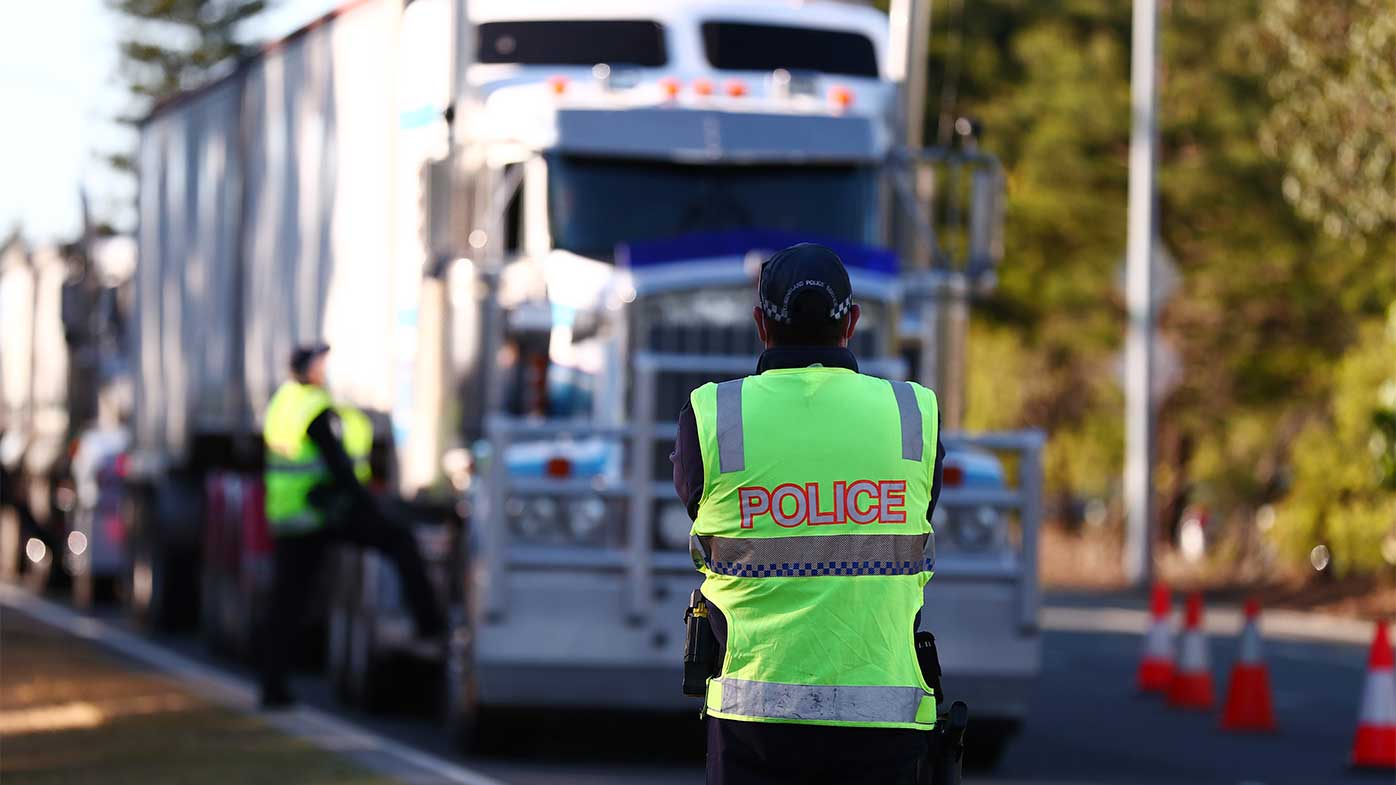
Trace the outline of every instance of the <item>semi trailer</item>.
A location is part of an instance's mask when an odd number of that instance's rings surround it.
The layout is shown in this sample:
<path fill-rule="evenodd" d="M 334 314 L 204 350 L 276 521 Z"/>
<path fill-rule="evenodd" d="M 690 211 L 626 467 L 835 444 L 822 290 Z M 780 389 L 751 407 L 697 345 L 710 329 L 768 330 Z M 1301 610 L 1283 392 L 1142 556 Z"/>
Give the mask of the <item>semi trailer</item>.
<path fill-rule="evenodd" d="M 134 328 L 135 410 L 128 474 L 136 497 L 132 581 L 137 612 L 167 622 L 199 611 L 223 640 L 251 630 L 271 548 L 259 510 L 260 419 L 295 343 L 328 340 L 330 389 L 374 418 L 378 490 L 418 527 L 453 619 L 450 640 L 436 650 L 412 639 L 391 569 L 372 555 L 345 551 L 326 580 L 327 663 L 346 697 L 370 703 L 386 689 L 393 660 L 406 655 L 438 663 L 447 729 L 465 746 L 494 706 L 697 710 L 680 692 L 683 604 L 698 580 L 688 548 L 690 522 L 667 482 L 677 412 L 693 386 L 752 373 L 759 347 L 750 319 L 755 276 L 764 255 L 800 239 L 827 243 L 846 260 L 863 314 L 854 348 L 864 373 L 928 381 L 947 402 L 945 488 L 936 517 L 936 567 L 921 624 L 940 631 L 947 685 L 972 705 L 985 739 L 1006 739 L 1024 714 L 1039 665 L 1036 535 L 1040 514 L 1040 433 L 965 434 L 956 429 L 958 368 L 968 299 L 991 283 L 998 262 L 1001 174 L 993 157 L 971 149 L 914 149 L 903 131 L 907 88 L 892 68 L 898 46 L 881 11 L 839 2 L 527 3 L 369 0 L 352 4 L 261 50 L 218 81 L 159 105 L 141 127 L 139 251 Z"/>

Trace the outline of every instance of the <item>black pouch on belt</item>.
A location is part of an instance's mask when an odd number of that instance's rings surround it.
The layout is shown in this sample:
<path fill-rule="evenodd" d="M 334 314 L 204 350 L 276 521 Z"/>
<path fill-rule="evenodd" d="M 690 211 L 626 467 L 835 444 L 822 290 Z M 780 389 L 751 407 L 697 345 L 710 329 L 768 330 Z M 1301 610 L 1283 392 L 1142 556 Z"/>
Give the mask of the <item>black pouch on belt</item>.
<path fill-rule="evenodd" d="M 943 702 L 945 696 L 941 684 L 941 670 L 934 635 L 928 631 L 918 631 L 915 635 L 915 648 L 919 666 L 924 679 L 931 688 L 938 703 Z"/>
<path fill-rule="evenodd" d="M 700 698 L 705 695 L 707 679 L 715 673 L 716 665 L 717 642 L 711 626 L 705 601 L 700 590 L 693 590 L 685 616 L 686 631 L 683 661 L 683 695 Z"/>

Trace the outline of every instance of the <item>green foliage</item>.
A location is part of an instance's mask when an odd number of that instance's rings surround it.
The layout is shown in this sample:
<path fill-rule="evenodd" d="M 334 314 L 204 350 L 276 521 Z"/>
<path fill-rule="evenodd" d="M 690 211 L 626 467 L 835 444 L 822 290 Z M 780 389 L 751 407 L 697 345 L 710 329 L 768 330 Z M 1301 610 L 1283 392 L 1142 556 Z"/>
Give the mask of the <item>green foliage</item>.
<path fill-rule="evenodd" d="M 1396 152 L 1391 139 L 1396 135 L 1396 14 L 1388 0 L 1356 0 L 1321 3 L 1275 0 L 1262 7 L 1260 41 L 1271 69 L 1267 87 L 1274 100 L 1260 132 L 1264 152 L 1284 162 L 1287 172 L 1283 186 L 1284 195 L 1304 217 L 1320 222 L 1330 234 L 1365 236 L 1396 225 Z"/>
<path fill-rule="evenodd" d="M 130 111 L 117 119 L 124 123 L 137 125 L 147 111 L 159 102 L 206 81 L 244 53 L 246 47 L 238 37 L 239 25 L 266 9 L 269 0 L 106 0 L 108 7 L 129 22 L 124 37 L 119 43 L 119 71 L 134 101 Z M 133 157 L 126 152 L 107 156 L 108 164 L 120 171 L 134 171 Z"/>
<path fill-rule="evenodd" d="M 1369 53 L 1389 51 L 1385 34 L 1343 29 L 1374 40 L 1360 50 L 1331 49 L 1326 71 L 1296 67 L 1274 46 L 1276 1 L 1170 0 L 1160 10 L 1160 233 L 1182 276 L 1181 287 L 1160 314 L 1160 331 L 1183 366 L 1179 384 L 1159 402 L 1159 488 L 1166 511 L 1200 500 L 1211 506 L 1217 520 L 1249 520 L 1255 507 L 1285 498 L 1319 498 L 1321 478 L 1296 468 L 1302 459 L 1296 442 L 1339 397 L 1338 367 L 1366 324 L 1396 299 L 1396 224 L 1368 221 L 1373 191 L 1344 164 L 1354 153 L 1334 146 L 1351 122 L 1281 124 L 1287 95 L 1273 92 L 1289 69 L 1338 98 L 1351 95 L 1328 84 L 1338 78 L 1382 88 Z M 1052 434 L 1045 463 L 1051 492 L 1110 496 L 1117 490 L 1123 452 L 1119 372 L 1124 322 L 1120 291 L 1128 178 L 1130 5 L 1098 0 L 943 0 L 933 11 L 928 129 L 944 126 L 937 112 L 978 118 L 984 129 L 981 145 L 1001 158 L 1007 175 L 1006 252 L 998 291 L 975 312 L 967 386 L 969 427 L 1038 426 Z M 1285 197 L 1294 177 L 1310 189 L 1325 175 L 1348 191 L 1329 189 L 1319 201 L 1324 210 L 1343 213 L 1343 232 L 1325 231 Z M 1390 161 L 1396 138 L 1389 128 L 1384 138 L 1370 133 L 1353 140 L 1370 162 Z M 1316 151 L 1307 172 L 1264 146 L 1283 127 L 1286 151 L 1305 144 Z M 1304 14 L 1337 14 L 1353 5 L 1343 0 L 1302 2 Z"/>
<path fill-rule="evenodd" d="M 134 22 L 130 34 L 120 42 L 122 69 L 133 94 L 158 102 L 198 83 L 217 67 L 241 55 L 245 48 L 236 35 L 238 26 L 266 8 L 267 0 L 106 0 L 111 9 Z"/>
<path fill-rule="evenodd" d="M 1295 443 L 1293 452 L 1294 490 L 1281 506 L 1272 535 L 1282 551 L 1297 559 L 1305 556 L 1314 545 L 1327 544 L 1339 575 L 1392 568 L 1384 563 L 1383 539 L 1396 537 L 1396 494 L 1386 482 L 1396 446 L 1381 430 L 1381 422 L 1393 414 L 1392 390 L 1396 389 L 1396 305 L 1389 330 L 1377 319 L 1363 326 L 1361 338 L 1337 365 L 1330 409 L 1307 424 Z"/>

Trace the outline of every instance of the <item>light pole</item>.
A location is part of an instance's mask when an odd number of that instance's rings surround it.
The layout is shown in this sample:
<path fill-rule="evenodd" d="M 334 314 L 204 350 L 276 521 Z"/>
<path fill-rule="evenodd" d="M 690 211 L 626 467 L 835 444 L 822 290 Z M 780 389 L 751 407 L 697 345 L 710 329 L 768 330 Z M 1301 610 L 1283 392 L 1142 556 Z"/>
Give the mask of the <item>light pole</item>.
<path fill-rule="evenodd" d="M 1126 532 L 1123 557 L 1125 578 L 1133 585 L 1144 585 L 1152 575 L 1153 467 L 1153 442 L 1152 361 L 1154 330 L 1152 260 L 1155 233 L 1156 203 L 1156 33 L 1157 13 L 1155 0 L 1133 0 L 1131 73 L 1132 89 L 1132 128 L 1130 148 L 1126 287 L 1128 318 L 1125 371 L 1126 403 L 1126 461 L 1124 483 L 1126 510 Z"/>

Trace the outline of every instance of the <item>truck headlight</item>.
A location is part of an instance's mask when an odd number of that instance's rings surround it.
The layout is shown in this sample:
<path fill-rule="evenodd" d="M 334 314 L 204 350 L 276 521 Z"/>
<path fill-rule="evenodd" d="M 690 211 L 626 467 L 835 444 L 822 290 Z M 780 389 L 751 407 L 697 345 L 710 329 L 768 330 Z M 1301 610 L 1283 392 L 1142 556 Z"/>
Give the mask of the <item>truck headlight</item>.
<path fill-rule="evenodd" d="M 594 542 L 606 525 L 607 506 L 601 498 L 590 497 L 573 501 L 568 506 L 567 528 L 572 538 L 579 542 Z"/>
<path fill-rule="evenodd" d="M 681 505 L 673 504 L 662 504 L 660 508 L 657 525 L 657 535 L 660 545 L 667 549 L 685 551 L 689 548 L 689 539 L 692 523 L 686 511 Z"/>
<path fill-rule="evenodd" d="M 955 524 L 953 528 L 953 537 L 957 545 L 966 550 L 984 550 L 996 545 L 1002 518 L 998 510 L 993 507 L 985 505 L 963 511 L 955 517 Z"/>
<path fill-rule="evenodd" d="M 512 500 L 506 507 L 511 526 L 522 539 L 534 542 L 545 542 L 560 539 L 563 534 L 560 530 L 559 507 L 557 500 L 546 497 L 542 497 L 529 500 Z"/>

